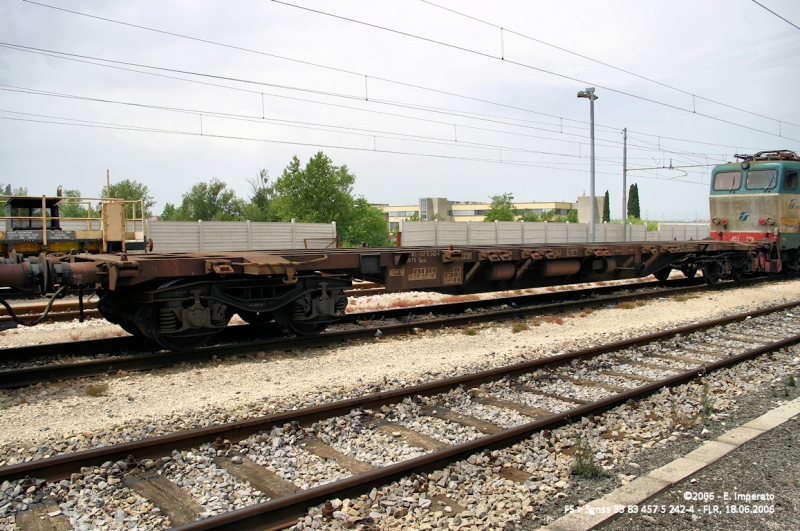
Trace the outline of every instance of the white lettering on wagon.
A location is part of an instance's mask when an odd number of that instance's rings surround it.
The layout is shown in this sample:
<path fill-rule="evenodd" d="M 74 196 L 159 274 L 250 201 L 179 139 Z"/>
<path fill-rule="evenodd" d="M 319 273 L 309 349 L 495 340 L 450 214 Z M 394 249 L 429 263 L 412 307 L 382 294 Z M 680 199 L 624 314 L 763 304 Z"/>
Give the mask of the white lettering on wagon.
<path fill-rule="evenodd" d="M 437 280 L 437 268 L 432 267 L 430 268 L 414 268 L 412 273 L 409 274 L 408 279 L 410 281 Z"/>

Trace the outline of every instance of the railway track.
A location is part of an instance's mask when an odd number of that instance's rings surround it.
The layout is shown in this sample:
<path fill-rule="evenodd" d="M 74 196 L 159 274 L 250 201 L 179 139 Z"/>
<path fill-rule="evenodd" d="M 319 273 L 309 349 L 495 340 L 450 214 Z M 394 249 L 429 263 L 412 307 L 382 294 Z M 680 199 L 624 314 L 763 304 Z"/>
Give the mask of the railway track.
<path fill-rule="evenodd" d="M 410 387 L 401 386 L 378 393 L 232 423 L 1 467 L 0 482 L 21 480 L 28 502 L 17 523 L 78 516 L 73 506 L 63 503 L 64 494 L 93 484 L 102 500 L 117 496 L 146 499 L 182 531 L 279 529 L 293 524 L 313 506 L 322 506 L 313 513 L 321 520 L 343 519 L 340 500 L 370 493 L 367 503 L 388 514 L 448 507 L 451 514 L 464 509 L 463 500 L 453 498 L 460 479 L 437 472 L 461 459 L 485 472 L 486 483 L 497 480 L 525 483 L 532 475 L 523 468 L 493 466 L 495 453 L 526 442 L 532 435 L 648 395 L 664 387 L 678 385 L 714 371 L 800 342 L 800 326 L 790 311 L 800 305 L 795 302 L 568 353 Z M 213 464 L 213 475 L 235 483 L 234 490 L 256 504 L 214 516 L 213 486 L 204 476 L 186 479 L 189 465 L 199 462 Z M 416 493 L 385 504 L 374 492 L 403 477 L 399 489 Z M 403 448 L 387 460 L 380 451 L 385 447 Z M 85 478 L 102 475 L 102 486 Z M 287 456 L 295 465 L 285 467 Z"/>
<path fill-rule="evenodd" d="M 149 370 L 186 362 L 190 363 L 266 352 L 325 346 L 347 341 L 371 339 L 377 335 L 393 335 L 413 333 L 420 329 L 437 329 L 545 314 L 579 310 L 651 298 L 680 295 L 700 290 L 730 289 L 742 284 L 729 283 L 710 285 L 703 284 L 694 279 L 677 280 L 672 287 L 658 287 L 657 283 L 640 284 L 640 291 L 632 293 L 617 293 L 622 289 L 617 286 L 607 286 L 569 292 L 573 300 L 562 300 L 564 292 L 499 299 L 470 301 L 421 307 L 382 310 L 378 312 L 348 314 L 337 328 L 317 336 L 264 338 L 263 326 L 254 331 L 249 325 L 231 327 L 222 333 L 221 344 L 188 351 L 152 351 L 152 344 L 131 336 L 13 348 L 0 350 L 0 362 L 5 366 L 0 372 L 0 388 L 18 388 L 46 381 L 55 381 L 102 375 L 113 375 L 121 371 Z M 743 282 L 749 284 L 761 280 L 752 279 Z M 442 316 L 430 319 L 430 314 Z"/>

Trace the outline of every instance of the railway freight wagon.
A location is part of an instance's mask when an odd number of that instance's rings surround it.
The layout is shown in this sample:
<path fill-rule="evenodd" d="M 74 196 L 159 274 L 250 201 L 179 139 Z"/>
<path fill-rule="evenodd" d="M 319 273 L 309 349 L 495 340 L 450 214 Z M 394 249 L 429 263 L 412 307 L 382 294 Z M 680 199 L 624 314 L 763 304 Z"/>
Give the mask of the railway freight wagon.
<path fill-rule="evenodd" d="M 641 277 L 653 274 L 664 280 L 674 268 L 691 277 L 700 269 L 708 283 L 758 272 L 776 273 L 785 268 L 797 269 L 796 223 L 792 223 L 792 182 L 800 165 L 795 154 L 783 151 L 746 157 L 742 163 L 718 166 L 713 172 L 711 206 L 713 238 L 705 240 L 654 242 L 590 243 L 403 248 L 316 249 L 277 251 L 216 252 L 161 254 L 98 254 L 46 255 L 16 263 L 0 264 L 0 286 L 19 287 L 38 286 L 42 293 L 56 293 L 70 286 L 84 286 L 99 290 L 99 311 L 108 319 L 133 334 L 148 337 L 170 348 L 185 349 L 204 344 L 237 314 L 250 324 L 278 323 L 293 334 L 310 335 L 318 333 L 343 316 L 348 302 L 343 292 L 357 279 L 383 284 L 388 291 L 422 290 L 461 294 Z M 739 212 L 741 201 L 748 205 L 747 215 Z"/>

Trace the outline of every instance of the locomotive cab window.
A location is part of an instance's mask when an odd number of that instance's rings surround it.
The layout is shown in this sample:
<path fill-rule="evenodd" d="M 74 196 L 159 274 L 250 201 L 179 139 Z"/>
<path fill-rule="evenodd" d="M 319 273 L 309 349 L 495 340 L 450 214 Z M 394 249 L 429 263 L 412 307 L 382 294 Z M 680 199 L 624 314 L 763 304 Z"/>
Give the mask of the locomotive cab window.
<path fill-rule="evenodd" d="M 714 183 L 713 190 L 718 191 L 729 191 L 738 190 L 741 185 L 741 179 L 742 175 L 741 172 L 735 171 L 729 172 L 721 172 L 716 174 L 714 178 Z"/>
<path fill-rule="evenodd" d="M 797 176 L 798 178 L 798 171 L 787 171 L 785 176 L 784 183 L 784 190 L 796 190 L 798 181 Z"/>
<path fill-rule="evenodd" d="M 752 170 L 748 172 L 746 182 L 746 188 L 751 190 L 756 189 L 766 190 L 775 188 L 777 185 L 777 181 L 778 171 L 774 169 L 769 169 L 767 170 Z"/>

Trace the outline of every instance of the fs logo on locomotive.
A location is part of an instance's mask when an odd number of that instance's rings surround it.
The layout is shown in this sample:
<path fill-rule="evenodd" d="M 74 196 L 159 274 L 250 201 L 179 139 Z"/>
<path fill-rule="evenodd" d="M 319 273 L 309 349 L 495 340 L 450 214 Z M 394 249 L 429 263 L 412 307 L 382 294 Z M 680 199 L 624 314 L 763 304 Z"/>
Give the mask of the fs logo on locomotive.
<path fill-rule="evenodd" d="M 742 211 L 738 219 L 740 221 L 747 221 L 751 213 L 750 211 Z"/>

